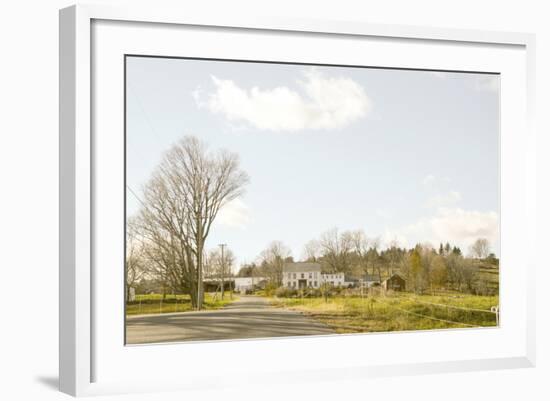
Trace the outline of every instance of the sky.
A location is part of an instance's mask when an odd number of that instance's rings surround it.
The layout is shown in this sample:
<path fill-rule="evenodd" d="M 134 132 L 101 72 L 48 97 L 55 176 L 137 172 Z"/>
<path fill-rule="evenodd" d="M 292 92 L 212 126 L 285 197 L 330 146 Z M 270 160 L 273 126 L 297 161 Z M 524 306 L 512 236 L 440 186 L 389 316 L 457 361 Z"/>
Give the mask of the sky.
<path fill-rule="evenodd" d="M 499 122 L 500 83 L 498 75 L 449 72 L 386 69 L 139 57 L 128 57 L 126 70 L 127 112 L 127 185 L 138 196 L 166 151 L 184 136 L 193 135 L 205 142 L 211 150 L 225 149 L 239 154 L 241 167 L 251 176 L 245 194 L 222 208 L 207 240 L 207 248 L 225 242 L 236 256 L 237 264 L 253 262 L 272 240 L 281 241 L 289 247 L 296 261 L 302 258 L 304 245 L 329 230 L 364 230 L 368 237 L 379 237 L 383 245 L 395 240 L 402 246 L 411 247 L 418 243 L 432 243 L 436 248 L 440 242 L 460 246 L 464 253 L 477 238 L 488 238 L 493 253 L 499 255 Z M 127 213 L 129 217 L 138 211 L 140 204 L 132 192 L 127 190 Z"/>

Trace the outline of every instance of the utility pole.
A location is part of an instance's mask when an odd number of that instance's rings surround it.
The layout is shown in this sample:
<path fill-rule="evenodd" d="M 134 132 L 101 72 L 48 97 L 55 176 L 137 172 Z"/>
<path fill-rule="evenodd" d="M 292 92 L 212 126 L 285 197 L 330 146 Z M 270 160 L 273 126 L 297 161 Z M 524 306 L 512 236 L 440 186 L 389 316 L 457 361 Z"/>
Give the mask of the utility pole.
<path fill-rule="evenodd" d="M 197 244 L 197 254 L 196 258 L 197 264 L 197 287 L 196 291 L 197 295 L 197 310 L 201 310 L 204 299 L 203 268 L 205 256 L 204 244 L 203 231 L 203 221 L 204 217 L 201 210 L 201 213 L 198 213 L 196 218 L 197 236 L 196 234 Z"/>
<path fill-rule="evenodd" d="M 224 297 L 224 281 L 225 267 L 224 250 L 227 245 L 228 244 L 219 244 L 219 245 L 221 249 L 221 298 L 223 301 Z"/>

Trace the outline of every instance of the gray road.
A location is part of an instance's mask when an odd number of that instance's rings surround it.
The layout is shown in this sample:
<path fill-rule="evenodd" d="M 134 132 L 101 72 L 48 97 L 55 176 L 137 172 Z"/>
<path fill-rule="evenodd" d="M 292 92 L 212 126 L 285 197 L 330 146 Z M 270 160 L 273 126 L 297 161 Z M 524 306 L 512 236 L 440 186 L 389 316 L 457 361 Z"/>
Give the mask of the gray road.
<path fill-rule="evenodd" d="M 242 296 L 239 300 L 222 309 L 209 311 L 132 316 L 127 319 L 127 344 L 171 342 L 197 340 L 213 340 L 312 335 L 331 334 L 335 333 L 332 329 L 297 312 L 272 307 L 264 298 L 253 296 Z"/>

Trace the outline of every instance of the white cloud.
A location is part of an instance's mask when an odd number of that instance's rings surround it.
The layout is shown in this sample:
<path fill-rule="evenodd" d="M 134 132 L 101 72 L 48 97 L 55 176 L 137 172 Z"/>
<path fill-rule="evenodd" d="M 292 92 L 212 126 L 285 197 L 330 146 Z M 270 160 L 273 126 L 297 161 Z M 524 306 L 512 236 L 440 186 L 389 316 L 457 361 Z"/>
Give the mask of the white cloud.
<path fill-rule="evenodd" d="M 429 198 L 426 204 L 427 207 L 437 207 L 450 206 L 454 205 L 459 202 L 462 198 L 461 194 L 457 191 L 452 190 L 445 193 L 440 193 L 433 196 Z"/>
<path fill-rule="evenodd" d="M 256 86 L 249 89 L 242 88 L 233 81 L 212 77 L 215 90 L 203 99 L 203 92 L 200 88 L 193 92 L 193 96 L 199 107 L 205 107 L 214 113 L 221 114 L 231 122 L 245 122 L 254 127 L 262 130 L 283 131 L 295 131 L 307 129 L 331 129 L 342 128 L 367 115 L 371 107 L 371 101 L 361 86 L 351 79 L 343 77 L 328 77 L 313 69 L 303 73 L 306 80 L 298 81 L 299 91 L 283 86 L 267 89 L 263 89 Z"/>
<path fill-rule="evenodd" d="M 433 232 L 438 239 L 448 238 L 448 240 L 472 243 L 479 238 L 486 238 L 490 241 L 494 242 L 498 239 L 499 225 L 498 213 L 492 211 L 488 212 L 468 211 L 459 208 L 451 209 L 441 208 L 436 215 L 430 222 Z"/>
<path fill-rule="evenodd" d="M 251 220 L 249 207 L 240 199 L 236 199 L 229 202 L 222 207 L 219 211 L 216 221 L 218 223 L 225 226 L 237 228 L 244 229 Z"/>
<path fill-rule="evenodd" d="M 412 247 L 418 243 L 423 243 L 428 242 L 436 246 L 440 243 L 450 242 L 451 244 L 459 246 L 465 253 L 471 244 L 478 238 L 485 238 L 489 240 L 494 252 L 498 242 L 499 232 L 499 221 L 498 214 L 493 211 L 484 212 L 464 210 L 460 208 L 439 208 L 433 216 L 423 218 L 412 224 L 397 228 L 392 230 L 387 229 L 383 240 L 396 239 L 402 244 L 408 247 Z"/>

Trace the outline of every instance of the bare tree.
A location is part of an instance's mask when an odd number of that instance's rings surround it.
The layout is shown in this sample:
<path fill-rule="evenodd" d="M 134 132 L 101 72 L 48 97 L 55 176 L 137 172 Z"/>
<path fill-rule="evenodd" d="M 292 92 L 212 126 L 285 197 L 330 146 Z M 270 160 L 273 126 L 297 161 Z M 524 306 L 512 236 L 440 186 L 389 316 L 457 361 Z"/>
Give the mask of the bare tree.
<path fill-rule="evenodd" d="M 215 253 L 216 249 L 212 249 L 203 256 L 203 279 L 211 279 L 216 277 L 218 268 L 217 264 L 216 255 Z"/>
<path fill-rule="evenodd" d="M 429 273 L 430 275 L 429 280 L 430 288 L 433 296 L 434 292 L 434 288 L 444 288 L 446 285 L 448 277 L 447 271 L 447 267 L 445 263 L 444 257 L 440 255 L 435 255 L 432 259 Z"/>
<path fill-rule="evenodd" d="M 478 268 L 472 259 L 467 259 L 459 255 L 452 253 L 446 257 L 447 275 L 449 283 L 453 286 L 455 290 L 463 292 L 465 291 L 474 292 L 479 276 L 479 270 Z"/>
<path fill-rule="evenodd" d="M 126 291 L 126 302 L 130 302 L 130 293 L 132 286 L 135 290 L 135 285 L 144 277 L 146 270 L 146 264 L 145 255 L 143 251 L 144 247 L 143 243 L 139 239 L 133 219 L 129 219 L 129 220 L 126 232 L 126 275 L 125 279 Z"/>
<path fill-rule="evenodd" d="M 460 255 L 455 254 L 451 253 L 446 258 L 446 263 L 448 275 L 448 279 L 450 283 L 454 288 L 456 290 L 460 291 L 462 287 L 464 280 L 463 270 L 464 262 L 464 258 Z"/>
<path fill-rule="evenodd" d="M 466 288 L 465 288 L 468 292 L 473 293 L 475 292 L 475 286 L 479 276 L 479 272 L 478 267 L 474 264 L 472 260 L 464 260 L 461 273 L 463 278 L 463 282 Z"/>
<path fill-rule="evenodd" d="M 353 236 L 351 232 L 345 232 L 340 235 L 337 228 L 334 228 L 321 235 L 319 242 L 321 249 L 323 260 L 328 266 L 330 270 L 338 272 L 343 272 L 347 271 L 350 265 L 351 259 L 350 253 L 353 246 Z"/>
<path fill-rule="evenodd" d="M 194 137 L 185 137 L 174 145 L 165 154 L 159 166 L 143 189 L 142 207 L 139 216 L 141 230 L 151 245 L 150 255 L 172 284 L 185 291 L 190 293 L 193 306 L 200 310 L 203 300 L 203 274 L 204 245 L 214 221 L 220 209 L 228 202 L 242 195 L 249 180 L 248 175 L 240 169 L 238 155 L 226 151 L 210 152 L 206 145 Z"/>
<path fill-rule="evenodd" d="M 471 245 L 470 250 L 472 257 L 479 259 L 483 259 L 487 258 L 490 252 L 490 245 L 488 240 L 484 238 L 479 238 Z"/>
<path fill-rule="evenodd" d="M 357 267 L 358 267 L 360 272 L 367 274 L 368 272 L 368 263 L 367 256 L 370 246 L 371 248 L 372 239 L 368 238 L 363 230 L 355 230 L 350 233 L 351 239 L 352 249 L 355 254 Z"/>
<path fill-rule="evenodd" d="M 320 246 L 319 241 L 315 240 L 310 240 L 312 241 L 307 242 L 304 247 L 304 252 L 303 252 L 305 260 L 311 262 L 316 262 L 319 257 L 320 253 Z"/>
<path fill-rule="evenodd" d="M 225 285 L 226 279 L 230 278 L 232 274 L 232 268 L 235 262 L 235 258 L 234 254 L 232 250 L 226 248 L 222 254 L 220 248 L 215 248 L 217 249 L 213 249 L 209 252 L 207 266 L 208 264 L 211 277 L 219 280 L 220 282 L 221 298 L 224 299 Z"/>
<path fill-rule="evenodd" d="M 282 284 L 283 272 L 283 268 L 285 261 L 291 257 L 291 252 L 289 248 L 280 241 L 272 241 L 264 251 L 262 251 L 259 257 L 259 264 L 264 267 L 265 272 L 270 279 L 271 283 L 278 287 Z"/>
<path fill-rule="evenodd" d="M 369 265 L 371 268 L 371 273 L 373 276 L 376 272 L 378 275 L 379 281 L 382 281 L 381 266 L 382 262 L 379 251 L 380 245 L 380 240 L 378 237 L 372 239 L 369 241 L 368 250 L 365 255 L 366 261 L 366 270 L 368 274 Z"/>

